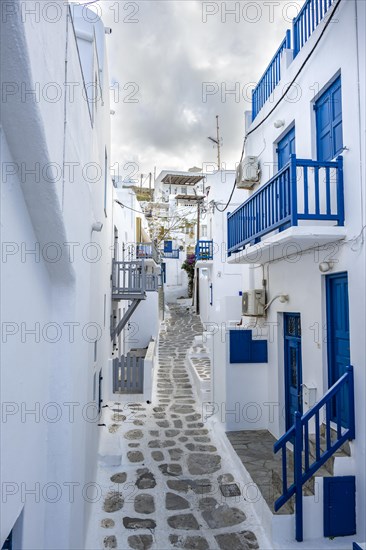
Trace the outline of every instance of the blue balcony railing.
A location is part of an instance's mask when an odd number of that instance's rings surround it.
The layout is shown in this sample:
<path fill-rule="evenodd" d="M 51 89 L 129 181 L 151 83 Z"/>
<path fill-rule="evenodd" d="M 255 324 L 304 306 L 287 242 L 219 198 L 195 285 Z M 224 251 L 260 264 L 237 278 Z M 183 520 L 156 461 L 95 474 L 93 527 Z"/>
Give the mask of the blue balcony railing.
<path fill-rule="evenodd" d="M 293 21 L 293 40 L 294 56 L 295 58 L 305 44 L 327 12 L 335 1 L 336 0 L 307 0 L 298 15 Z"/>
<path fill-rule="evenodd" d="M 281 44 L 257 85 L 252 94 L 252 119 L 253 121 L 266 102 L 281 79 L 281 58 L 283 50 L 291 48 L 291 31 L 288 30 L 284 39 Z"/>
<path fill-rule="evenodd" d="M 195 252 L 196 258 L 197 261 L 204 260 L 212 260 L 213 258 L 213 241 L 211 240 L 199 240 L 196 244 Z"/>
<path fill-rule="evenodd" d="M 282 451 L 282 494 L 276 501 L 274 507 L 277 512 L 294 494 L 296 499 L 295 511 L 296 517 L 296 540 L 300 543 L 303 539 L 303 516 L 302 487 L 334 454 L 345 442 L 355 438 L 354 374 L 353 367 L 349 366 L 341 377 L 314 406 L 302 416 L 300 412 L 295 412 L 295 424 L 274 444 L 274 453 Z M 290 442 L 294 445 L 294 471 L 290 473 L 293 482 L 288 483 L 287 444 Z M 310 451 L 311 443 L 310 430 L 315 423 L 315 459 L 312 459 Z M 325 433 L 325 443 L 321 442 L 322 415 L 324 415 Z M 335 435 L 331 436 L 331 422 L 335 422 Z M 346 418 L 342 420 L 342 410 L 346 411 Z"/>
<path fill-rule="evenodd" d="M 336 0 L 307 0 L 298 15 L 293 21 L 292 40 L 291 39 L 291 30 L 286 31 L 286 36 L 274 56 L 257 85 L 252 94 L 252 119 L 253 121 L 269 98 L 281 79 L 281 57 L 284 49 L 290 49 L 292 41 L 293 53 L 294 59 L 308 40 L 314 31 Z"/>
<path fill-rule="evenodd" d="M 161 254 L 164 259 L 179 259 L 180 254 L 180 250 L 178 249 L 173 249 L 172 251 L 168 252 L 166 252 L 162 251 Z"/>
<path fill-rule="evenodd" d="M 275 176 L 262 186 L 248 199 L 232 213 L 228 214 L 228 255 L 242 250 L 247 244 L 254 244 L 258 242 L 267 234 L 275 230 L 282 231 L 289 227 L 298 225 L 299 220 L 318 221 L 322 222 L 326 221 L 333 225 L 344 226 L 343 161 L 343 157 L 339 156 L 336 161 L 322 162 L 298 159 L 293 154 L 290 160 Z"/>

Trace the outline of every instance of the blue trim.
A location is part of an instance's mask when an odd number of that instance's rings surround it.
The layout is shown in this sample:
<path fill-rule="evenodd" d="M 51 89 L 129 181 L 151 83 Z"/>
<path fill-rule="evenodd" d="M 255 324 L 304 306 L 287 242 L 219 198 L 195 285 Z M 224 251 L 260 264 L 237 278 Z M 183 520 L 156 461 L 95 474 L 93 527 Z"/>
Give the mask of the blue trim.
<path fill-rule="evenodd" d="M 290 226 L 298 226 L 298 220 L 327 221 L 336 221 L 338 226 L 344 226 L 343 158 L 339 156 L 336 161 L 328 162 L 321 162 L 301 159 L 297 159 L 295 155 L 291 155 L 290 161 L 272 178 L 258 189 L 240 206 L 227 216 L 228 251 L 229 255 L 240 251 L 247 245 L 260 241 L 262 237 L 275 230 L 281 231 Z M 304 204 L 298 204 L 297 190 L 302 181 L 304 186 L 303 192 Z M 321 198 L 324 194 L 327 198 L 326 205 L 321 208 Z M 332 193 L 335 186 L 337 198 L 331 201 Z M 331 169 L 335 170 L 336 178 L 335 182 L 331 176 Z M 313 178 L 308 177 L 311 171 L 315 172 Z M 315 197 L 314 202 L 311 197 Z"/>
<path fill-rule="evenodd" d="M 195 253 L 196 259 L 197 261 L 202 260 L 212 260 L 213 258 L 213 241 L 211 240 L 199 240 L 196 244 Z"/>

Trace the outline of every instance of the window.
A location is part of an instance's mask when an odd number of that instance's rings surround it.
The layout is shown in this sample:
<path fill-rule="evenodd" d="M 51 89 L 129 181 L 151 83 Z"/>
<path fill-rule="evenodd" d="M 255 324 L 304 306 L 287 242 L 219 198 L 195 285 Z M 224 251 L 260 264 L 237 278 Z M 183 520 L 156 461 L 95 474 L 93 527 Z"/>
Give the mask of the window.
<path fill-rule="evenodd" d="M 201 227 L 201 231 L 202 237 L 207 237 L 207 225 L 202 225 Z"/>
<path fill-rule="evenodd" d="M 290 159 L 291 154 L 295 154 L 295 127 L 293 127 L 278 143 L 276 151 L 278 156 L 278 170 L 281 170 L 287 163 Z"/>
<path fill-rule="evenodd" d="M 317 157 L 318 161 L 329 161 L 342 151 L 343 147 L 342 118 L 342 105 L 341 78 L 339 77 L 326 91 L 318 100 L 314 107 L 316 114 L 317 151 Z"/>

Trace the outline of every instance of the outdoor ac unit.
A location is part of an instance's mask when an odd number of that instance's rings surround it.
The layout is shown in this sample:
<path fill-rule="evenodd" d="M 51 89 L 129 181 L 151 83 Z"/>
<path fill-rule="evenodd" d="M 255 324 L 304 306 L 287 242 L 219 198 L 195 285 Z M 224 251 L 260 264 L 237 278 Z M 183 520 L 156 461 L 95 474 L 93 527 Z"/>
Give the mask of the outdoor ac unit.
<path fill-rule="evenodd" d="M 259 166 L 258 157 L 252 156 L 246 156 L 243 160 L 237 167 L 236 178 L 236 184 L 237 188 L 244 189 L 251 189 L 255 184 L 259 182 L 260 178 L 260 171 Z"/>
<path fill-rule="evenodd" d="M 266 297 L 264 289 L 257 289 L 253 290 L 250 290 L 243 293 L 242 304 L 242 314 L 245 316 L 252 316 L 259 317 L 265 315 L 265 305 Z"/>

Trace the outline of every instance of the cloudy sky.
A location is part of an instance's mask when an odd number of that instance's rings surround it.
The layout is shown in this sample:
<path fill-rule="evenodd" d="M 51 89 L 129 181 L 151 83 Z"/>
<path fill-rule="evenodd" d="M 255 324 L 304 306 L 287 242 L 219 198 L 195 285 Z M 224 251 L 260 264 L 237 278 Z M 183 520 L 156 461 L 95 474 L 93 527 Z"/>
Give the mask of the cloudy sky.
<path fill-rule="evenodd" d="M 244 130 L 244 112 L 250 108 L 249 97 L 253 85 L 261 76 L 275 52 L 303 1 L 267 0 L 232 2 L 216 2 L 188 0 L 133 1 L 101 0 L 97 3 L 106 25 L 113 29 L 112 35 L 107 36 L 110 77 L 113 87 L 111 108 L 115 111 L 112 122 L 113 163 L 118 163 L 121 171 L 138 178 L 140 173 L 147 174 L 155 170 L 170 169 L 185 170 L 203 163 L 216 161 L 216 150 L 206 137 L 216 133 L 216 115 L 219 115 L 222 142 L 222 159 L 228 169 L 233 168 L 240 157 Z"/>

